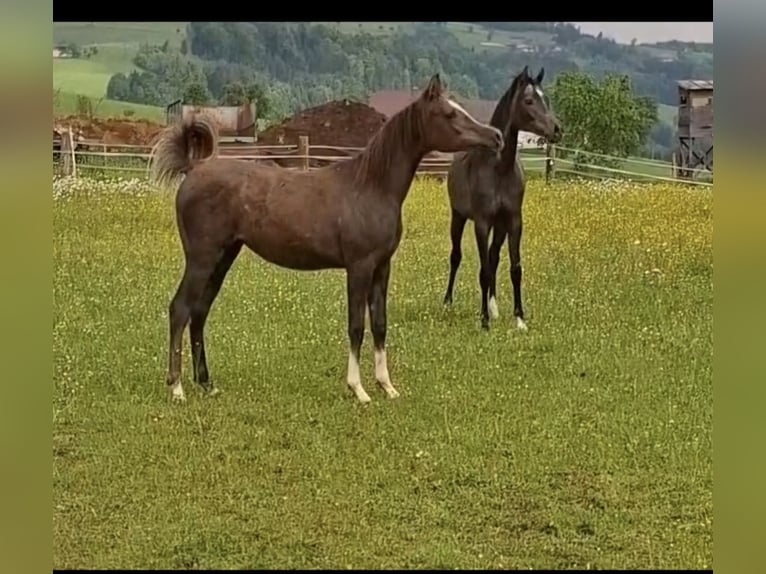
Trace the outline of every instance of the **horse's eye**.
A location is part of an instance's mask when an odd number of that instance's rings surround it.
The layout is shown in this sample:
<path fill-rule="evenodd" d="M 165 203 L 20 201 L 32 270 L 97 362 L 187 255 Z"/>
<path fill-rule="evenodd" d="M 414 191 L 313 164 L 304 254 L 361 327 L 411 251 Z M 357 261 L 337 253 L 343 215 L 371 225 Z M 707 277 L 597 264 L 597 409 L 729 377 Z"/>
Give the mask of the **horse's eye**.
<path fill-rule="evenodd" d="M 451 110 L 450 109 L 446 115 L 446 117 L 449 119 L 453 119 L 455 118 L 457 114 L 456 110 L 452 109 Z"/>
<path fill-rule="evenodd" d="M 531 105 L 535 102 L 534 101 L 532 98 L 528 97 L 529 98 L 525 98 L 524 103 L 527 105 Z"/>

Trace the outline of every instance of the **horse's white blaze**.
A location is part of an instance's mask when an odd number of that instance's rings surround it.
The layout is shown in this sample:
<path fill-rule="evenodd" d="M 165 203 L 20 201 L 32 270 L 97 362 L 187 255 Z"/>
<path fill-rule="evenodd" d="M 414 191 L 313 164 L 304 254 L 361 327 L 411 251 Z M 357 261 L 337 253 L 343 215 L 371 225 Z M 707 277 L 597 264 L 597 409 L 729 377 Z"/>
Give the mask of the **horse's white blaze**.
<path fill-rule="evenodd" d="M 385 349 L 375 349 L 374 353 L 375 359 L 375 375 L 378 382 L 390 398 L 395 398 L 399 396 L 399 394 L 392 385 L 387 365 L 387 357 Z"/>
<path fill-rule="evenodd" d="M 367 403 L 370 402 L 370 398 L 362 387 L 361 382 L 359 363 L 357 358 L 350 350 L 348 360 L 347 383 L 355 394 L 358 400 L 363 403 Z"/>
<path fill-rule="evenodd" d="M 538 86 L 535 86 L 535 91 L 537 94 L 541 99 L 544 98 L 544 93 L 542 89 Z"/>
<path fill-rule="evenodd" d="M 518 317 L 516 318 L 517 328 L 523 331 L 527 331 L 529 329 L 528 328 L 525 322 L 522 318 Z"/>
<path fill-rule="evenodd" d="M 478 125 L 484 125 L 473 117 L 469 112 L 465 110 L 462 106 L 453 100 L 447 99 L 448 104 L 461 113 L 471 121 Z M 498 129 L 491 126 L 487 126 L 496 131 L 500 135 L 502 135 Z"/>
<path fill-rule="evenodd" d="M 477 120 L 466 110 L 458 103 L 452 100 L 446 100 L 453 108 L 457 110 L 463 114 L 469 119 L 475 123 L 481 125 L 481 123 Z"/>
<path fill-rule="evenodd" d="M 171 396 L 173 400 L 182 402 L 186 400 L 185 394 L 182 385 L 181 381 L 179 380 L 171 386 Z"/>
<path fill-rule="evenodd" d="M 497 319 L 499 316 L 499 311 L 495 296 L 491 296 L 488 304 L 490 317 L 493 319 Z"/>

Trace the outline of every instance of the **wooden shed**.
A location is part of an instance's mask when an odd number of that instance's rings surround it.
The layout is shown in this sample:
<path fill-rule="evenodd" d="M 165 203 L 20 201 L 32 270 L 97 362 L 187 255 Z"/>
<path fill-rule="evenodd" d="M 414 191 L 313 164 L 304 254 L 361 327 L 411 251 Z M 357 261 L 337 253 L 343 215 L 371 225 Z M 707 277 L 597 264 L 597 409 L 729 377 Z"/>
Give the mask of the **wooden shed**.
<path fill-rule="evenodd" d="M 197 106 L 185 104 L 179 99 L 168 105 L 166 109 L 166 123 L 169 125 L 176 122 L 181 118 L 186 119 L 198 114 L 204 114 L 211 118 L 216 124 L 221 142 L 234 141 L 253 143 L 257 140 L 257 125 L 256 104 L 252 103 L 236 106 Z"/>
<path fill-rule="evenodd" d="M 713 80 L 684 80 L 678 82 L 679 101 L 678 110 L 678 130 L 679 148 L 678 169 L 680 177 L 692 178 L 699 170 L 707 170 L 712 173 L 713 169 Z"/>

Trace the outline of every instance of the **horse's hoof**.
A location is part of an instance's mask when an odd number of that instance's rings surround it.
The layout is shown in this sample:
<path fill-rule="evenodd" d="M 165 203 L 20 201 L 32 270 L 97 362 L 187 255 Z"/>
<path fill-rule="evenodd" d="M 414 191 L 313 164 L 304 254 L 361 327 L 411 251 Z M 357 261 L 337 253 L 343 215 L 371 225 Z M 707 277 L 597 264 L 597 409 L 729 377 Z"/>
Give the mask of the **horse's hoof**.
<path fill-rule="evenodd" d="M 360 404 L 367 404 L 371 402 L 371 399 L 364 389 L 359 385 L 348 385 Z"/>
<path fill-rule="evenodd" d="M 445 296 L 443 302 L 444 305 L 451 305 L 453 301 L 451 296 Z"/>
<path fill-rule="evenodd" d="M 482 319 L 481 324 L 481 328 L 485 331 L 489 331 L 490 329 L 489 320 L 487 319 Z"/>
<path fill-rule="evenodd" d="M 528 331 L 528 327 L 523 318 L 517 317 L 516 320 L 516 325 L 518 329 L 525 332 Z"/>
<path fill-rule="evenodd" d="M 212 397 L 214 397 L 220 395 L 222 391 L 217 387 L 213 387 L 207 390 L 207 396 Z"/>
<path fill-rule="evenodd" d="M 186 401 L 185 394 L 182 387 L 180 384 L 172 385 L 170 395 L 172 402 L 177 403 L 182 403 Z"/>
<path fill-rule="evenodd" d="M 399 397 L 400 393 L 392 386 L 390 382 L 386 383 L 378 381 L 379 384 L 386 394 L 389 399 L 394 399 Z"/>

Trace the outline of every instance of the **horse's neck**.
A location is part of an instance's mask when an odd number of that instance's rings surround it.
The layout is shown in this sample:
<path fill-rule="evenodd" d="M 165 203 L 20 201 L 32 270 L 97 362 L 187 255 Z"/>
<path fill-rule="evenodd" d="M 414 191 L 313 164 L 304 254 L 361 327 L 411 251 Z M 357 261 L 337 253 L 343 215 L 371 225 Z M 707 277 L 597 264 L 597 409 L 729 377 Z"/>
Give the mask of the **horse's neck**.
<path fill-rule="evenodd" d="M 505 144 L 500 154 L 500 156 L 498 164 L 502 171 L 506 172 L 510 172 L 514 169 L 516 158 L 518 143 L 518 138 L 519 130 L 511 120 L 504 135 Z"/>
<path fill-rule="evenodd" d="M 498 160 L 498 168 L 502 171 L 512 171 L 515 165 L 516 153 L 518 142 L 518 129 L 514 124 L 513 118 L 517 99 L 515 93 L 519 89 L 512 86 L 514 92 L 510 92 L 505 95 L 498 104 L 489 124 L 503 132 L 504 139 L 505 143 Z"/>
<path fill-rule="evenodd" d="M 367 148 L 359 157 L 358 161 L 366 163 L 366 180 L 372 187 L 381 192 L 396 198 L 401 205 L 406 198 L 416 171 L 422 159 L 427 152 L 420 143 L 418 138 L 409 138 L 408 143 L 404 145 L 394 145 L 387 151 L 378 149 L 376 154 Z"/>

